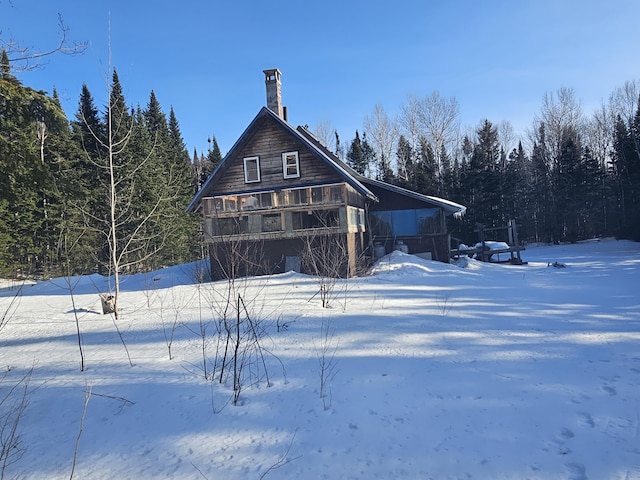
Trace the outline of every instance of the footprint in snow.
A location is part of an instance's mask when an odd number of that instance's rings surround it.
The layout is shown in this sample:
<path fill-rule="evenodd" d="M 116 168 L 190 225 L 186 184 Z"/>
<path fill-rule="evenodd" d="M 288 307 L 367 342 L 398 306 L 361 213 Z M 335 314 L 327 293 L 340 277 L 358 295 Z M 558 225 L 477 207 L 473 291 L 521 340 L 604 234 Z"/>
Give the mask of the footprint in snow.
<path fill-rule="evenodd" d="M 577 463 L 571 463 L 566 465 L 569 471 L 569 480 L 588 480 L 586 473 L 586 469 L 584 465 Z"/>
<path fill-rule="evenodd" d="M 581 423 L 588 426 L 592 428 L 595 427 L 595 423 L 593 418 L 592 415 L 587 412 L 582 412 L 580 413 L 579 414 L 579 418 Z"/>
<path fill-rule="evenodd" d="M 601 388 L 610 395 L 613 396 L 617 394 L 617 392 L 616 388 L 608 385 L 606 385 Z"/>
<path fill-rule="evenodd" d="M 564 427 L 561 431 L 554 439 L 549 442 L 549 448 L 543 448 L 544 451 L 548 451 L 552 449 L 559 455 L 567 455 L 571 453 L 571 449 L 566 446 L 567 441 L 575 436 L 574 432 L 568 428 Z"/>
<path fill-rule="evenodd" d="M 565 427 L 566 428 L 563 428 L 560 434 L 561 437 L 565 439 L 569 439 L 574 437 L 575 435 L 571 430 Z"/>
<path fill-rule="evenodd" d="M 590 396 L 582 394 L 580 394 L 580 395 L 572 397 L 571 400 L 571 402 L 575 404 L 579 404 L 583 402 L 584 401 L 590 400 L 591 398 Z"/>

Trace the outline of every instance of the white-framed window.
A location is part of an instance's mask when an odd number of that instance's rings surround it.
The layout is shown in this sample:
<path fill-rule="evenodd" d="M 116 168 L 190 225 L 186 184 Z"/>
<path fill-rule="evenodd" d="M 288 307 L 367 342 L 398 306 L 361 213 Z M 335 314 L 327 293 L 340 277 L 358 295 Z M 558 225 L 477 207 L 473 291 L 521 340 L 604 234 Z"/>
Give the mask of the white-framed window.
<path fill-rule="evenodd" d="M 248 157 L 244 158 L 244 169 L 245 183 L 249 183 L 260 182 L 260 170 L 259 157 L 255 156 L 256 157 Z"/>
<path fill-rule="evenodd" d="M 297 151 L 293 151 L 291 152 L 286 152 L 282 154 L 283 170 L 283 175 L 285 179 L 294 178 L 300 177 L 299 162 L 299 156 Z"/>

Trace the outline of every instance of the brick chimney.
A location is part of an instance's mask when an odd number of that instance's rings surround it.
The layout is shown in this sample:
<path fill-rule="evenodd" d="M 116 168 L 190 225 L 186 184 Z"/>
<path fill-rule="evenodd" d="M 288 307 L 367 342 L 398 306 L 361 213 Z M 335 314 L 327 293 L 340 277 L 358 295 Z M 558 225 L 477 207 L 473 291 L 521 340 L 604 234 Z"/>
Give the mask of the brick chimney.
<path fill-rule="evenodd" d="M 282 104 L 281 83 L 280 79 L 281 73 L 278 69 L 269 69 L 263 71 L 265 76 L 267 103 L 267 107 L 281 118 L 286 121 L 286 111 Z"/>

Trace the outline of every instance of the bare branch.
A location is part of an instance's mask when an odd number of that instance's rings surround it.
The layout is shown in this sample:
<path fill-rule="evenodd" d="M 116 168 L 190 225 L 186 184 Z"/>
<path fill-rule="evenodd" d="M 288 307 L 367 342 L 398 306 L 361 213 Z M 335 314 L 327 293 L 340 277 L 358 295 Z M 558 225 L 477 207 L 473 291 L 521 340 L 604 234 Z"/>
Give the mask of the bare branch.
<path fill-rule="evenodd" d="M 81 415 L 79 431 L 77 436 L 75 445 L 72 465 L 72 469 L 70 475 L 70 480 L 72 480 L 74 475 L 76 465 L 79 446 L 81 437 L 83 432 L 84 422 L 86 415 L 88 404 L 90 400 L 92 387 L 88 387 L 85 391 L 85 399 L 84 401 L 82 415 Z"/>
<path fill-rule="evenodd" d="M 296 460 L 302 457 L 300 455 L 293 458 L 289 458 L 289 454 L 297 433 L 297 429 L 296 429 L 287 448 L 283 454 L 279 456 L 276 462 L 271 466 L 263 473 L 258 477 L 262 480 L 268 474 L 272 471 Z"/>
<path fill-rule="evenodd" d="M 39 61 L 44 58 L 59 53 L 66 55 L 76 55 L 83 54 L 86 50 L 88 46 L 88 42 L 69 42 L 67 35 L 70 29 L 65 25 L 61 14 L 58 14 L 58 25 L 61 35 L 59 43 L 54 48 L 43 51 L 39 51 L 35 50 L 31 47 L 20 46 L 18 42 L 12 39 L 5 41 L 0 39 L 1 46 L 7 53 L 11 67 L 15 71 L 21 72 L 39 69 L 43 66 Z"/>

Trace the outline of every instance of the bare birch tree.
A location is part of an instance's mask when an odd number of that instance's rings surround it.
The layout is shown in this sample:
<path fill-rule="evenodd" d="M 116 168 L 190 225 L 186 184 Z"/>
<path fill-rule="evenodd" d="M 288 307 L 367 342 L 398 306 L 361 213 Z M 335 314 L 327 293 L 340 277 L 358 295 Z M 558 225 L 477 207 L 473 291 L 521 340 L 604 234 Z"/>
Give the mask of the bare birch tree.
<path fill-rule="evenodd" d="M 376 104 L 372 113 L 364 117 L 364 130 L 376 153 L 379 161 L 377 176 L 382 179 L 389 172 L 393 171 L 391 161 L 394 156 L 394 152 L 398 135 L 398 130 L 397 123 L 389 117 L 380 104 Z"/>
<path fill-rule="evenodd" d="M 401 106 L 401 113 L 398 119 L 400 130 L 407 140 L 413 156 L 411 163 L 416 163 L 420 143 L 420 139 L 423 134 L 421 130 L 421 101 L 416 95 L 408 95 L 406 103 Z M 398 177 L 406 181 L 408 180 L 409 173 L 407 170 L 407 159 L 398 156 Z"/>
<path fill-rule="evenodd" d="M 613 146 L 615 115 L 612 109 L 608 106 L 602 105 L 599 109 L 595 110 L 590 118 L 586 121 L 585 130 L 586 139 L 593 155 L 602 167 L 606 167 L 610 159 L 611 150 Z"/>
<path fill-rule="evenodd" d="M 445 98 L 441 96 L 439 92 L 435 91 L 431 95 L 422 99 L 419 111 L 423 134 L 433 149 L 438 168 L 442 168 L 442 161 L 447 151 L 451 148 L 456 136 L 459 125 L 458 120 L 459 110 L 459 106 L 455 97 Z"/>
<path fill-rule="evenodd" d="M 315 136 L 326 148 L 332 152 L 335 152 L 336 148 L 336 140 L 335 129 L 332 125 L 330 121 L 324 120 L 317 124 L 313 132 Z"/>
<path fill-rule="evenodd" d="M 614 90 L 609 99 L 609 106 L 613 113 L 613 117 L 619 114 L 626 125 L 631 124 L 638 107 L 638 100 L 640 96 L 640 79 L 638 80 L 626 81 L 622 86 Z"/>
<path fill-rule="evenodd" d="M 515 141 L 516 137 L 513 126 L 509 121 L 503 120 L 498 125 L 498 138 L 502 149 L 507 156 L 511 150 L 517 146 Z"/>
<path fill-rule="evenodd" d="M 537 126 L 544 124 L 547 143 L 546 147 L 549 151 L 553 162 L 559 157 L 564 136 L 570 129 L 574 131 L 579 135 L 582 135 L 584 127 L 584 118 L 581 104 L 576 97 L 572 88 L 560 88 L 556 93 L 548 92 L 544 95 L 540 114 L 535 116 L 534 123 Z"/>

